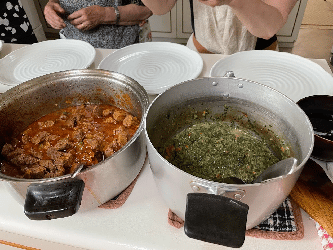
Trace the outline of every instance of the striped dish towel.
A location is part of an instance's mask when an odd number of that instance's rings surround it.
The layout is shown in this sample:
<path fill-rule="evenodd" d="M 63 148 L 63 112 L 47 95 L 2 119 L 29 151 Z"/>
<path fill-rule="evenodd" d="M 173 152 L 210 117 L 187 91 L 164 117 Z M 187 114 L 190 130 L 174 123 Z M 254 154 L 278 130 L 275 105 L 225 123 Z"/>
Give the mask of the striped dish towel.
<path fill-rule="evenodd" d="M 315 222 L 318 233 L 318 235 L 321 241 L 322 246 L 324 250 L 329 250 L 333 249 L 333 240 L 332 238 L 322 226 L 317 222 Z"/>

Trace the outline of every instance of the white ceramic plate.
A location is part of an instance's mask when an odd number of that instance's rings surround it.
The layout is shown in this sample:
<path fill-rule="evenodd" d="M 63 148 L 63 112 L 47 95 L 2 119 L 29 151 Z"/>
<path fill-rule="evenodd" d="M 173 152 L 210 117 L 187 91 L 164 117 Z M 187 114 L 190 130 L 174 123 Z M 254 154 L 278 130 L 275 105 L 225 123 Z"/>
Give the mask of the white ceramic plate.
<path fill-rule="evenodd" d="M 57 40 L 50 40 L 32 44 L 19 49 L 12 52 L 0 60 L 0 92 L 4 92 L 13 87 L 23 82 L 46 74 L 68 70 L 77 69 L 85 69 L 91 65 L 95 58 L 96 52 L 93 46 L 86 42 L 78 40 L 68 39 L 59 39 Z"/>
<path fill-rule="evenodd" d="M 199 54 L 183 45 L 166 42 L 148 42 L 128 46 L 114 52 L 102 60 L 98 67 L 99 69 L 103 69 L 120 73 L 132 78 L 142 85 L 149 94 L 158 94 L 170 87 L 184 81 L 196 78 L 201 73 L 203 66 L 203 60 Z"/>
<path fill-rule="evenodd" d="M 284 94 L 296 102 L 304 97 L 317 94 L 328 94 L 333 95 L 333 76 L 330 74 L 317 64 L 308 59 L 295 55 L 289 53 L 273 51 L 258 51 L 255 50 L 251 51 L 238 52 L 215 63 L 210 72 L 210 77 L 223 76 L 228 71 L 234 71 L 235 77 L 255 81 L 267 85 L 275 89 Z"/>

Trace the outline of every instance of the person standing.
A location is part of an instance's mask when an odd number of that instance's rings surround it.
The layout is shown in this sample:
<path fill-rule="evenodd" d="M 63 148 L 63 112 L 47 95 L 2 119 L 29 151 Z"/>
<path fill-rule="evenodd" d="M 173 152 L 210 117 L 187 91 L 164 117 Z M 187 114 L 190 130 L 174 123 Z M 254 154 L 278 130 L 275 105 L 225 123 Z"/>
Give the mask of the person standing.
<path fill-rule="evenodd" d="M 140 34 L 140 24 L 144 23 L 153 13 L 140 1 L 126 0 L 49 0 L 44 10 L 44 14 L 47 22 L 55 29 L 59 29 L 61 37 L 65 38 L 82 40 L 87 42 L 96 48 L 100 48 L 117 49 L 139 42 Z"/>
<path fill-rule="evenodd" d="M 263 49 L 267 48 L 274 49 L 274 45 L 277 45 L 276 33 L 283 27 L 287 20 L 289 15 L 297 0 L 190 0 L 192 12 L 192 21 L 193 33 L 188 42 L 189 47 L 203 53 L 210 53 L 231 54 L 239 51 L 257 49 Z M 178 0 L 142 0 L 145 5 L 152 10 L 154 14 L 161 15 L 169 12 Z"/>

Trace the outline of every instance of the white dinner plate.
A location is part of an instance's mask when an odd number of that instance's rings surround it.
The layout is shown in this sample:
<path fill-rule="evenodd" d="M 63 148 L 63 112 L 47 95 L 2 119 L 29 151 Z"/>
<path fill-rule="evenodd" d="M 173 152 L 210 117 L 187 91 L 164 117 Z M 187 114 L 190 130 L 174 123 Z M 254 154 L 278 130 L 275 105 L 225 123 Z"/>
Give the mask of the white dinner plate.
<path fill-rule="evenodd" d="M 296 102 L 304 97 L 317 94 L 324 94 L 333 95 L 333 76 L 326 71 L 322 67 L 308 59 L 299 56 L 284 52 L 270 51 L 269 50 L 265 51 L 254 50 L 252 51 L 245 51 L 236 53 L 220 60 L 214 64 L 210 72 L 210 76 L 216 77 L 225 75 L 226 71 L 234 71 L 235 77 L 254 81 L 271 87 L 284 94 Z"/>
<path fill-rule="evenodd" d="M 170 87 L 184 81 L 196 78 L 201 73 L 203 66 L 203 60 L 199 54 L 183 45 L 166 42 L 146 42 L 127 46 L 112 53 L 102 60 L 98 67 L 100 69 L 121 73 L 135 80 L 144 87 L 149 94 L 158 94 Z"/>
<path fill-rule="evenodd" d="M 37 43 L 23 47 L 12 52 L 0 60 L 0 93 L 5 91 L 23 82 L 46 74 L 68 70 L 77 69 L 85 69 L 91 65 L 95 58 L 96 52 L 93 46 L 86 42 L 78 40 L 68 39 L 59 39 L 55 40 L 50 40 Z"/>

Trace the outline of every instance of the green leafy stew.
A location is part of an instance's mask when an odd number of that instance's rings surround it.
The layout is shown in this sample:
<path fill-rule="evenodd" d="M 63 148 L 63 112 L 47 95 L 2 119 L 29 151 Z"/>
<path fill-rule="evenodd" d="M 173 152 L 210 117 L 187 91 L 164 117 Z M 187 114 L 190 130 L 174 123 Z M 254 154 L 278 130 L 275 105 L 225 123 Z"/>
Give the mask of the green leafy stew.
<path fill-rule="evenodd" d="M 263 170 L 281 160 L 291 156 L 290 148 L 270 130 L 269 126 L 264 126 L 258 129 L 255 123 L 249 121 L 246 114 L 236 119 L 227 119 L 225 114 L 216 119 L 212 120 L 198 119 L 199 121 L 187 126 L 179 132 L 168 138 L 162 146 L 158 148 L 159 153 L 172 164 L 184 171 L 195 176 L 212 181 L 220 182 L 233 183 L 228 181 L 232 177 L 236 177 L 246 183 L 251 183 Z M 193 118 L 207 116 L 208 110 L 201 113 L 196 113 Z M 240 122 L 245 120 L 247 122 Z"/>

